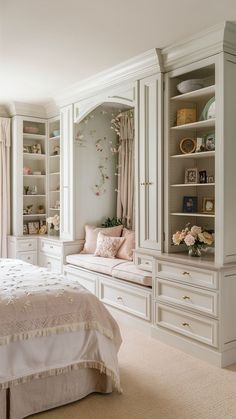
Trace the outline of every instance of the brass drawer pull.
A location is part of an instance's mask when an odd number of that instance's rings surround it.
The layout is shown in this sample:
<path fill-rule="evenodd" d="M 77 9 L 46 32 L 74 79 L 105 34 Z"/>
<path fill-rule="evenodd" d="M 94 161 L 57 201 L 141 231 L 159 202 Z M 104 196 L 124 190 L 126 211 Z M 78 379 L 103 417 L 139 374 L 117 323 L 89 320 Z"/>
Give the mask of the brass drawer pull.
<path fill-rule="evenodd" d="M 187 327 L 191 326 L 190 325 L 189 323 L 185 322 L 184 323 L 183 321 L 182 326 Z"/>
<path fill-rule="evenodd" d="M 181 274 L 185 276 L 188 275 L 186 276 L 191 276 L 191 274 L 189 272 L 185 271 Z"/>
<path fill-rule="evenodd" d="M 181 297 L 183 298 L 181 299 L 186 300 L 190 300 L 190 297 L 185 295 Z"/>

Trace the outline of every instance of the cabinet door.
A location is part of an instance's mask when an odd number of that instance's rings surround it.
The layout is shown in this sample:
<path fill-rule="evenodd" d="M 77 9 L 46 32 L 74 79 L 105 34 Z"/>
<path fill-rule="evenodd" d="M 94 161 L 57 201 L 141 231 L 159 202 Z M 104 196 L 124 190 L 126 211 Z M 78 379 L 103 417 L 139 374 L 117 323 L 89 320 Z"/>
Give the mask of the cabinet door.
<path fill-rule="evenodd" d="M 140 248 L 151 249 L 160 251 L 162 248 L 163 235 L 162 230 L 162 157 L 163 103 L 163 89 L 162 74 L 158 74 L 141 80 L 139 86 L 139 136 L 138 159 L 138 180 L 139 184 L 138 191 L 138 238 Z"/>
<path fill-rule="evenodd" d="M 61 179 L 60 178 L 61 185 L 60 189 L 61 199 L 60 235 L 62 239 L 74 240 L 74 185 L 73 181 L 74 169 L 74 161 L 73 138 L 73 105 L 69 105 L 61 109 L 61 116 L 60 120 L 61 132 L 61 169 L 60 167 Z"/>

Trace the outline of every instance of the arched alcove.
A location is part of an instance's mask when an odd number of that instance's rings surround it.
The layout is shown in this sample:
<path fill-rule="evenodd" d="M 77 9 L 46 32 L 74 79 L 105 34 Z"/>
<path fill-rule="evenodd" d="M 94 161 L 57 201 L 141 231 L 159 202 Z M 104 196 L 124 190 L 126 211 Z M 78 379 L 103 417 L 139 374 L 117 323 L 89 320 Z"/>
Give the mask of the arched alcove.
<path fill-rule="evenodd" d="M 118 143 L 118 136 L 114 125 L 112 121 L 123 112 L 134 109 L 131 106 L 123 103 L 111 102 L 106 101 L 93 108 L 89 111 L 85 112 L 83 118 L 78 119 L 75 125 L 75 216 L 76 239 L 84 239 L 84 224 L 100 225 L 108 217 L 116 217 L 117 197 L 118 159 L 117 147 Z"/>

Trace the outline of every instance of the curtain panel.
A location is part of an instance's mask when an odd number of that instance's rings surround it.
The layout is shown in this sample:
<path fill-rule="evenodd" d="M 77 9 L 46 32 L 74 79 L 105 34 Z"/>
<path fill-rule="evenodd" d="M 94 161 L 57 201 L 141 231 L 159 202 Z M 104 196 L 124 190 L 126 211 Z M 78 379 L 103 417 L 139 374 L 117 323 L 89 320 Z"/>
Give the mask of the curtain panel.
<path fill-rule="evenodd" d="M 10 143 L 11 139 L 10 132 L 10 118 L 0 118 L 0 257 L 7 257 L 7 236 L 10 231 Z"/>
<path fill-rule="evenodd" d="M 118 182 L 117 205 L 117 217 L 122 219 L 124 224 L 129 228 L 134 228 L 134 121 L 133 112 L 129 111 L 121 114 L 120 119 L 120 141 L 118 159 Z"/>

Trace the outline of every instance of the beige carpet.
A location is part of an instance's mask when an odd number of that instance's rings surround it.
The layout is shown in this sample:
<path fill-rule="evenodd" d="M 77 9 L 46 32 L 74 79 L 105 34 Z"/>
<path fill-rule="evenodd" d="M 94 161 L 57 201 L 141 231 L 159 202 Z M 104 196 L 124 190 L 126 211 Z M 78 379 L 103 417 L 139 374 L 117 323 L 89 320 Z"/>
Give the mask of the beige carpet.
<path fill-rule="evenodd" d="M 144 335 L 140 332 L 122 327 L 122 331 L 124 342 L 119 355 L 123 391 L 123 395 L 116 394 L 104 395 L 94 394 L 78 402 L 30 417 L 36 419 L 221 419 L 225 418 L 229 419 L 236 418 L 236 365 L 227 369 L 220 369 L 209 365 Z"/>

